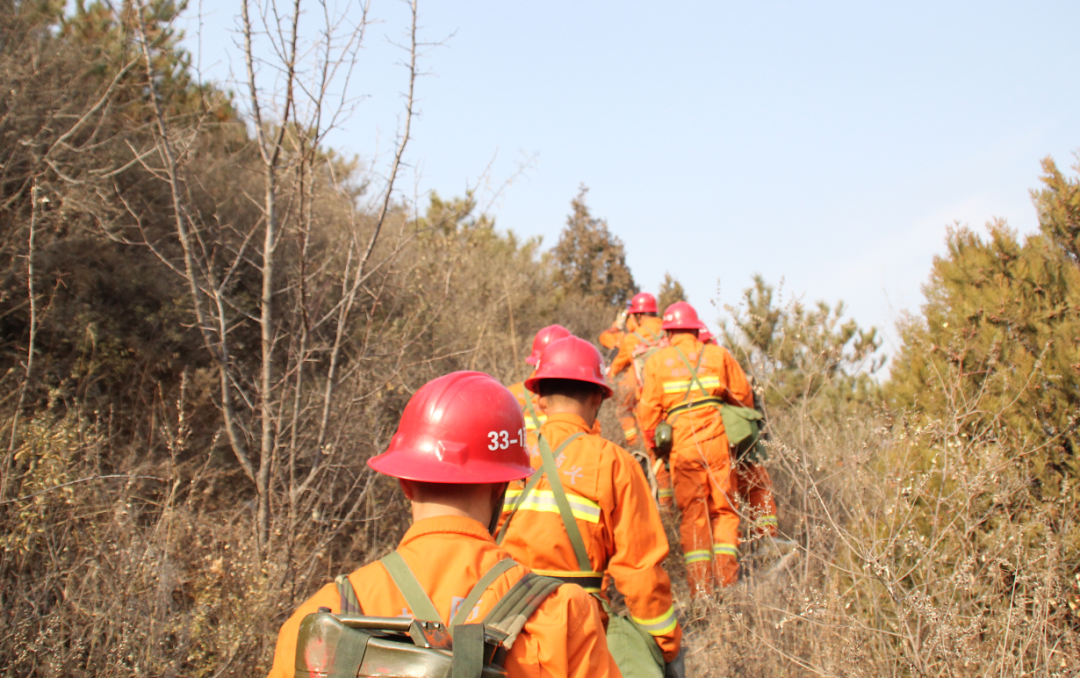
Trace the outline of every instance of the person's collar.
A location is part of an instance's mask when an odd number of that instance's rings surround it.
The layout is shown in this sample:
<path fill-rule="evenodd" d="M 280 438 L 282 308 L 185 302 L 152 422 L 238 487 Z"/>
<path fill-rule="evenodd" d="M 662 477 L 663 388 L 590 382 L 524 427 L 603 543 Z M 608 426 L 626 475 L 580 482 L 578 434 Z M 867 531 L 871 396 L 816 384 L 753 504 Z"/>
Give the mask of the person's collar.
<path fill-rule="evenodd" d="M 586 423 L 584 419 L 578 415 L 571 413 L 557 413 L 553 414 L 549 414 L 544 425 L 545 427 L 557 423 L 564 423 L 569 425 L 582 431 L 588 432 L 592 430 Z"/>
<path fill-rule="evenodd" d="M 485 541 L 494 542 L 493 538 L 485 526 L 474 519 L 462 516 L 448 515 L 422 519 L 414 523 L 405 534 L 400 543 L 400 547 L 429 534 L 458 534 L 478 538 Z"/>
<path fill-rule="evenodd" d="M 695 349 L 697 344 L 701 342 L 693 335 L 689 333 L 677 333 L 670 335 L 670 341 L 672 345 L 685 349 Z"/>
<path fill-rule="evenodd" d="M 649 329 L 658 334 L 662 331 L 663 319 L 659 317 L 654 317 L 646 316 L 641 319 L 640 325 Z"/>

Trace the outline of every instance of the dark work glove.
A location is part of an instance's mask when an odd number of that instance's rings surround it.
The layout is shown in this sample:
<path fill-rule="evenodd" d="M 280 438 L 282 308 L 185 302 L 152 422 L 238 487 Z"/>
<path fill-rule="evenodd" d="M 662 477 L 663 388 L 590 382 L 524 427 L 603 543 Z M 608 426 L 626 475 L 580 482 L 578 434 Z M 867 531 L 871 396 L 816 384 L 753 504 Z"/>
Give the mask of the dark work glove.
<path fill-rule="evenodd" d="M 686 678 L 685 665 L 685 647 L 679 649 L 680 650 L 676 658 L 665 665 L 665 678 Z"/>

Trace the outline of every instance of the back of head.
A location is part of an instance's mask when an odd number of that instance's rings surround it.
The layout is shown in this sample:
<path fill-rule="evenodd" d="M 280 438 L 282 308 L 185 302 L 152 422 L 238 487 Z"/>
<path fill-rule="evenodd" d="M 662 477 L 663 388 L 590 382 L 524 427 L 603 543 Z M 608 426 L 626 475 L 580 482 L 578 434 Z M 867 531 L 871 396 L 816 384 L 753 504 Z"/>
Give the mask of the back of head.
<path fill-rule="evenodd" d="M 546 398 L 557 397 L 563 397 L 575 400 L 584 401 L 596 394 L 605 395 L 602 387 L 594 383 L 570 379 L 547 378 L 539 381 L 537 385 L 539 395 Z"/>

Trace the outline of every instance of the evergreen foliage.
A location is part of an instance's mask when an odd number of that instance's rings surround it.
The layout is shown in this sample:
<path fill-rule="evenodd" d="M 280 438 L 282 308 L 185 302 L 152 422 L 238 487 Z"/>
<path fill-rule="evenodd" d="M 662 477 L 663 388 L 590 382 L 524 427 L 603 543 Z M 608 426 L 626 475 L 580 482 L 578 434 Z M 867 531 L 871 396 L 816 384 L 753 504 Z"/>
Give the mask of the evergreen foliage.
<path fill-rule="evenodd" d="M 752 287 L 744 290 L 741 305 L 727 308 L 731 317 L 722 323 L 725 344 L 765 394 L 767 405 L 790 407 L 803 402 L 868 402 L 877 390 L 876 383 L 870 376 L 882 367 L 885 358 L 877 354 L 881 344 L 875 328 L 861 329 L 854 320 L 844 318 L 845 308 L 842 301 L 833 306 L 821 301 L 809 307 L 797 299 L 782 307 L 775 289 L 759 275 L 754 275 Z"/>
<path fill-rule="evenodd" d="M 684 289 L 680 282 L 666 271 L 659 291 L 658 302 L 658 307 L 661 313 L 669 306 L 674 303 L 687 300 Z"/>
<path fill-rule="evenodd" d="M 0 402 L 0 664 L 10 675 L 265 675 L 277 628 L 293 606 L 336 574 L 386 552 L 403 534 L 406 509 L 392 482 L 374 475 L 364 462 L 385 446 L 411 393 L 425 381 L 455 369 L 481 369 L 508 383 L 524 378 L 532 334 L 555 321 L 592 339 L 637 290 L 621 240 L 590 212 L 582 186 L 555 249 L 497 227 L 471 194 L 412 206 L 388 188 L 384 212 L 372 198 L 361 162 L 319 146 L 323 137 L 296 120 L 256 127 L 236 111 L 229 93 L 195 81 L 172 22 L 185 3 L 0 0 L 0 379 L 6 390 Z M 752 376 L 770 416 L 770 471 L 777 483 L 782 531 L 799 543 L 799 566 L 735 591 L 687 623 L 692 668 L 700 673 L 966 676 L 1080 669 L 1080 624 L 1067 606 L 1080 610 L 1077 427 L 1080 410 L 1080 182 L 1047 159 L 1036 202 L 1042 231 L 1023 240 L 998 221 L 983 238 L 960 226 L 949 231 L 947 254 L 935 260 L 921 316 L 907 319 L 884 397 L 873 376 L 882 365 L 877 334 L 844 318 L 844 305 L 782 303 L 780 292 L 757 275 L 724 324 L 724 342 Z M 265 127 L 277 132 L 279 222 L 269 356 L 275 375 L 271 390 L 259 389 L 261 269 L 269 259 L 253 247 L 265 232 L 265 168 L 251 136 Z M 262 395 L 270 395 L 271 434 L 265 486 L 256 486 L 223 433 L 222 381 L 231 388 L 242 443 L 255 451 Z M 197 244 L 199 295 L 186 285 L 173 207 L 178 204 Z M 169 192 L 161 138 L 182 150 L 177 195 Z M 215 304 L 224 358 L 195 316 Z M 660 291 L 661 308 L 686 297 L 679 280 L 667 273 Z M 669 569 L 679 596 L 686 594 L 676 540 Z M 267 542 L 254 537 L 259 499 L 267 509 Z M 150 69 L 142 58 L 136 34 L 148 36 Z M 169 133 L 155 127 L 154 90 Z"/>
<path fill-rule="evenodd" d="M 895 362 L 887 393 L 895 407 L 912 413 L 927 426 L 939 428 L 947 435 L 992 442 L 1022 452 L 1011 463 L 1025 469 L 1032 481 L 1026 493 L 994 509 L 1025 513 L 1061 501 L 1076 502 L 1080 497 L 1076 483 L 1080 470 L 1078 427 L 1080 419 L 1080 263 L 1077 258 L 1077 207 L 1080 203 L 1080 184 L 1062 176 L 1052 161 L 1045 160 L 1044 189 L 1034 193 L 1040 220 L 1040 232 L 1022 239 L 1001 220 L 989 223 L 985 239 L 962 225 L 949 229 L 946 255 L 935 258 L 921 317 L 911 318 L 902 325 L 902 345 Z M 1069 542 L 1071 567 L 1080 567 L 1080 534 L 1059 535 Z M 963 413 L 958 419 L 949 416 L 959 405 Z"/>
<path fill-rule="evenodd" d="M 561 286 L 569 293 L 594 298 L 612 306 L 623 307 L 638 289 L 627 263 L 623 242 L 618 237 L 610 232 L 606 220 L 593 217 L 585 201 L 588 190 L 583 184 L 572 202 L 572 213 L 568 216 L 567 223 L 553 252 Z"/>

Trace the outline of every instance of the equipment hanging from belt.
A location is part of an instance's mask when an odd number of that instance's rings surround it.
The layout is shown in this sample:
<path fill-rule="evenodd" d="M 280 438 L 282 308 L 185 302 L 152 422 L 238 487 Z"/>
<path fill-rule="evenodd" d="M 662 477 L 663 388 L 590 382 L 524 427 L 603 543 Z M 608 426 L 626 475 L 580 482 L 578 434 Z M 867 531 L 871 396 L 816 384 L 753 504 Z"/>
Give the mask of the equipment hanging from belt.
<path fill-rule="evenodd" d="M 734 451 L 733 463 L 747 461 L 758 464 L 766 458 L 759 421 L 763 420 L 763 414 L 755 409 L 729 404 L 719 397 L 711 395 L 699 379 L 698 370 L 703 352 L 698 355 L 698 364 L 692 365 L 682 350 L 675 346 L 678 356 L 689 371 L 691 379 L 684 397 L 687 401 L 668 410 L 668 419 L 658 426 L 655 435 L 658 447 L 661 436 L 661 426 L 666 426 L 665 439 L 671 435 L 671 424 L 683 413 L 707 407 L 715 408 L 721 415 L 729 443 Z M 702 398 L 689 400 L 690 393 L 696 385 L 700 391 Z"/>

